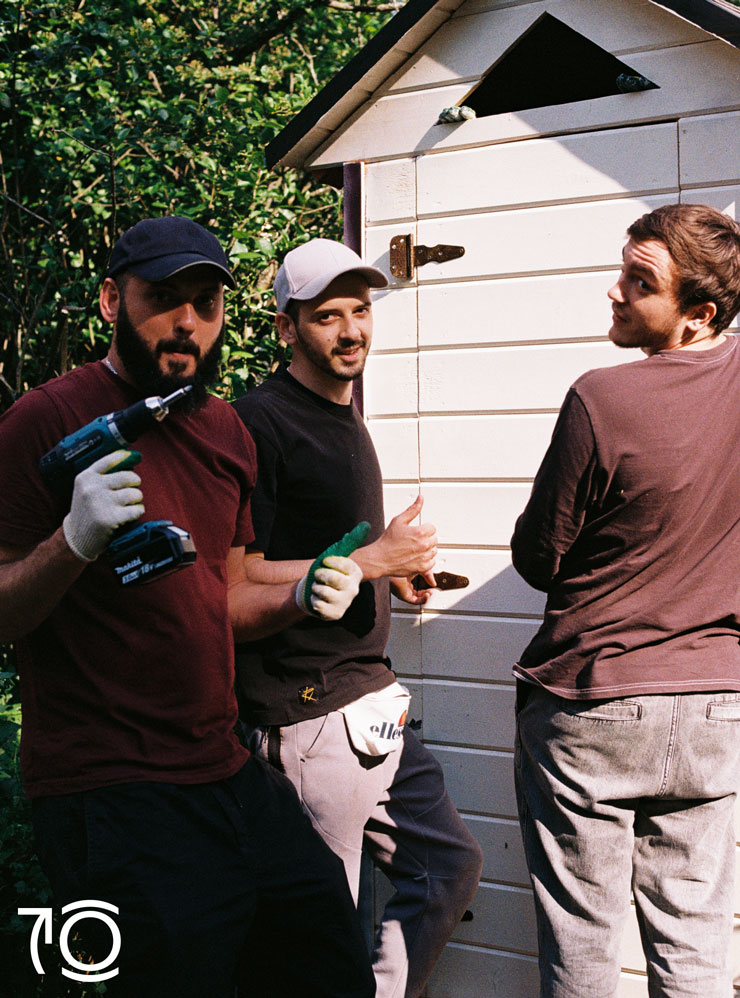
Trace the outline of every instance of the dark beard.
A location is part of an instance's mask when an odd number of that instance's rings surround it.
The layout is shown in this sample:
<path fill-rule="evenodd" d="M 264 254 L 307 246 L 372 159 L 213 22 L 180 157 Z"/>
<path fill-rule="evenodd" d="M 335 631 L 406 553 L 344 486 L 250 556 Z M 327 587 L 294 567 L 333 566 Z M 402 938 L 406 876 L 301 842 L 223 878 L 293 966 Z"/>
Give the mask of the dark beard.
<path fill-rule="evenodd" d="M 193 389 L 178 406 L 178 411 L 189 415 L 203 407 L 209 396 L 208 388 L 217 382 L 220 372 L 221 347 L 224 339 L 224 326 L 223 322 L 217 339 L 205 355 L 201 356 L 199 347 L 191 341 L 173 338 L 161 341 L 153 352 L 141 337 L 129 318 L 122 293 L 115 328 L 115 341 L 118 353 L 130 378 L 145 397 L 154 396 L 164 397 L 187 385 L 192 385 Z M 159 358 L 170 349 L 175 349 L 179 352 L 192 354 L 197 360 L 196 373 L 190 377 L 175 373 L 163 374 L 159 366 Z"/>
<path fill-rule="evenodd" d="M 352 372 L 345 372 L 335 370 L 331 365 L 330 359 L 326 357 L 307 340 L 303 336 L 299 329 L 298 324 L 294 323 L 295 335 L 307 359 L 317 368 L 340 382 L 356 381 L 363 373 L 366 360 L 366 354 L 362 360 L 359 368 Z"/>

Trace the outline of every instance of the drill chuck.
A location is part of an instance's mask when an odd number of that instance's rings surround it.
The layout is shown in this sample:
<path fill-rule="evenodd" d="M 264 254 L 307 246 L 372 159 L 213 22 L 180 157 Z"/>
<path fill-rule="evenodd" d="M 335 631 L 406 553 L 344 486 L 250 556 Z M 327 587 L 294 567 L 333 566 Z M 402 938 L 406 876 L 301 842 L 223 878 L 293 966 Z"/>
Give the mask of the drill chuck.
<path fill-rule="evenodd" d="M 125 409 L 101 416 L 63 439 L 41 459 L 40 470 L 45 483 L 56 494 L 70 489 L 77 474 L 105 455 L 119 449 L 129 449 L 141 434 L 162 420 L 168 414 L 171 407 L 183 399 L 192 390 L 192 386 L 186 386 L 163 398 L 153 396 L 142 400 Z"/>
<path fill-rule="evenodd" d="M 146 398 L 124 410 L 103 417 L 109 421 L 109 430 L 124 448 L 130 447 L 142 433 L 148 429 L 156 422 L 160 422 L 168 415 L 170 407 L 183 399 L 191 389 L 191 385 L 176 391 L 164 399 L 155 396 Z"/>

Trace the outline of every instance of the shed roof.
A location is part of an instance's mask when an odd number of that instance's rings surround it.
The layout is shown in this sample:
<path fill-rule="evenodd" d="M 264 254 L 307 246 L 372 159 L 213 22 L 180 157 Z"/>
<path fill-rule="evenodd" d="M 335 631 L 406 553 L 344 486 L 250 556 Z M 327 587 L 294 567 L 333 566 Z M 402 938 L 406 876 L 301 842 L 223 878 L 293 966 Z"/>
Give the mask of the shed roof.
<path fill-rule="evenodd" d="M 286 166 L 301 167 L 315 149 L 325 141 L 334 130 L 362 105 L 384 80 L 399 68 L 462 4 L 465 0 L 409 0 L 350 61 L 266 147 L 267 167 Z M 740 9 L 724 0 L 661 0 L 657 5 L 677 14 L 703 29 L 740 48 Z M 321 122 L 332 111 L 332 128 Z"/>

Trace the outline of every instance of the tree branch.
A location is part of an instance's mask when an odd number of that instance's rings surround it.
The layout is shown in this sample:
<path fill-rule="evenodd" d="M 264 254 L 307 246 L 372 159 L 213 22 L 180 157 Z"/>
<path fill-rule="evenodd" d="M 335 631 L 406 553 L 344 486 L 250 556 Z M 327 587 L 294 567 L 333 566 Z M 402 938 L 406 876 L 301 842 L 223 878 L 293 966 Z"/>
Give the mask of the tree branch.
<path fill-rule="evenodd" d="M 297 38 L 295 38 L 294 42 L 305 58 L 308 65 L 309 72 L 314 83 L 317 88 L 319 87 L 319 81 L 316 74 L 315 69 L 314 61 L 312 56 Z"/>
<path fill-rule="evenodd" d="M 0 191 L 0 196 L 20 209 L 46 225 L 51 226 L 53 223 L 49 220 L 44 218 L 25 206 L 3 191 Z"/>
<path fill-rule="evenodd" d="M 2 402 L 2 411 L 8 408 L 15 401 L 16 395 L 12 388 L 3 375 L 0 373 L 0 399 Z"/>
<path fill-rule="evenodd" d="M 258 31 L 248 40 L 234 46 L 231 50 L 232 59 L 237 63 L 245 62 L 252 54 L 258 51 L 268 42 L 278 35 L 285 33 L 307 15 L 310 9 L 330 5 L 330 0 L 306 0 L 304 5 L 283 16 L 278 15 L 275 21 Z"/>

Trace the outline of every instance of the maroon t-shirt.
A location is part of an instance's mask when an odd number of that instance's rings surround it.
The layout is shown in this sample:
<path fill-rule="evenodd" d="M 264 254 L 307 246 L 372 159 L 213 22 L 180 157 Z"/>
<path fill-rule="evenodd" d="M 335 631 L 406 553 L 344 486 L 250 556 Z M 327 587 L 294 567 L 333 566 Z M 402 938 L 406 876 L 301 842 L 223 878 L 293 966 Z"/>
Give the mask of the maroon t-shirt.
<path fill-rule="evenodd" d="M 117 783 L 147 780 L 192 784 L 223 778 L 235 773 L 249 755 L 232 733 L 238 714 L 233 689 L 233 643 L 227 608 L 226 558 L 230 550 L 254 539 L 248 502 L 256 476 L 254 444 L 228 404 L 211 398 L 200 412 L 187 416 L 175 411 L 137 440 L 146 520 L 167 519 L 191 534 L 198 554 L 195 564 L 142 586 L 121 587 L 104 555 L 89 565 L 46 620 L 18 644 L 23 713 L 21 764 L 27 792 L 30 797 L 78 791 Z M 124 408 L 142 397 L 99 362 L 84 366 L 25 395 L 0 418 L 0 543 L 33 546 L 52 534 L 67 512 L 69 500 L 55 502 L 39 476 L 39 458 L 61 439 L 99 415 Z"/>
<path fill-rule="evenodd" d="M 515 675 L 567 698 L 610 698 L 636 694 L 740 690 L 740 341 L 734 336 L 707 351 L 668 350 L 637 362 L 588 372 L 569 390 L 526 509 L 517 522 L 512 544 L 514 566 L 531 585 L 548 593 L 545 621 L 515 667 Z"/>

